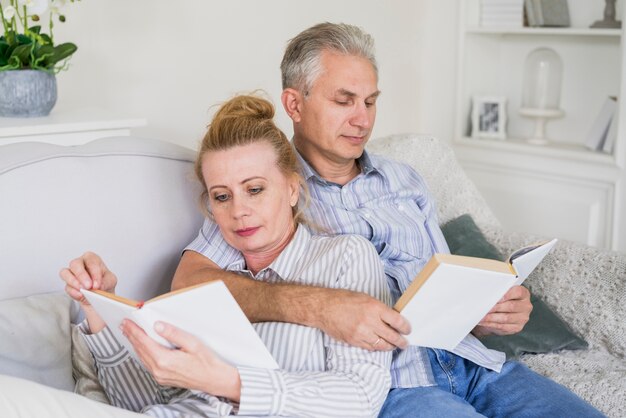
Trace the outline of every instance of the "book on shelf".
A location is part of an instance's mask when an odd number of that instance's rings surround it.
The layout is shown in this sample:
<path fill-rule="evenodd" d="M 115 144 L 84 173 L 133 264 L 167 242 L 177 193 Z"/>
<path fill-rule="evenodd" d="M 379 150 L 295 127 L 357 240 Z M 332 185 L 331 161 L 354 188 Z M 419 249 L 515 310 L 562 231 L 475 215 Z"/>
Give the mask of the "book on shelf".
<path fill-rule="evenodd" d="M 406 336 L 411 345 L 451 350 L 455 348 L 496 304 L 512 286 L 521 284 L 557 243 L 555 239 L 545 243 L 524 247 L 514 252 L 506 261 L 502 261 L 446 254 L 435 254 L 425 266 L 395 304 L 394 309 L 400 312 L 411 324 L 411 333 Z"/>
<path fill-rule="evenodd" d="M 167 293 L 144 302 L 124 298 L 120 296 L 102 291 L 81 290 L 85 297 L 106 323 L 119 342 L 127 348 L 131 354 L 136 357 L 133 347 L 120 331 L 119 327 L 124 318 L 132 319 L 149 336 L 166 347 L 175 348 L 153 330 L 155 322 L 162 321 L 173 325 L 197 337 L 225 361 L 233 365 L 273 369 L 277 369 L 278 365 L 229 291 L 221 280 L 207 283 Z"/>
<path fill-rule="evenodd" d="M 567 0 L 524 0 L 524 7 L 528 24 L 528 26 L 535 27 L 570 27 L 570 18 Z"/>
<path fill-rule="evenodd" d="M 585 145 L 588 149 L 596 151 L 602 151 L 608 135 L 610 126 L 616 114 L 617 106 L 617 98 L 609 95 L 606 99 L 601 109 L 586 136 Z"/>
<path fill-rule="evenodd" d="M 500 1 L 496 0 L 482 0 L 480 14 L 480 25 L 488 27 L 521 27 L 523 23 L 523 0 L 504 0 Z"/>
<path fill-rule="evenodd" d="M 617 139 L 618 121 L 619 110 L 619 105 L 617 102 L 615 111 L 610 123 L 610 125 L 607 131 L 602 148 L 602 151 L 609 154 L 612 154 Z"/>

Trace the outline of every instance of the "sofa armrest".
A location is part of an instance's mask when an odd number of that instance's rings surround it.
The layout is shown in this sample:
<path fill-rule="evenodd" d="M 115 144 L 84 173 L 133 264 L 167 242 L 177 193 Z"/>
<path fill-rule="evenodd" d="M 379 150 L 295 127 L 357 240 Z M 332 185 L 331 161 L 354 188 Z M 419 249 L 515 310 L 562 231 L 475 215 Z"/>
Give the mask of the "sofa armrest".
<path fill-rule="evenodd" d="M 582 244 L 565 241 L 559 241 L 553 250 L 524 283 L 532 291 L 542 296 L 576 332 L 585 338 L 591 347 L 602 347 L 622 357 L 626 355 L 626 261 L 626 255 L 598 249 Z M 508 254 L 521 247 L 533 242 L 541 241 L 542 237 L 516 233 L 508 233 L 497 227 L 487 227 L 483 232 L 504 254 Z"/>

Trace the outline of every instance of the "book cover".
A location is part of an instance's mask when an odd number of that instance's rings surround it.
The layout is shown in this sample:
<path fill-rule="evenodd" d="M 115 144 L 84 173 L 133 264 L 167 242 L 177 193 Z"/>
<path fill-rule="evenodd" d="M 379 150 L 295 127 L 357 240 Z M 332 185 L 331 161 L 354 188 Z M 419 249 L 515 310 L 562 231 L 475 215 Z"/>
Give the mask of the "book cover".
<path fill-rule="evenodd" d="M 163 345 L 174 348 L 154 331 L 155 321 L 167 322 L 197 337 L 225 361 L 235 366 L 243 366 L 273 369 L 277 369 L 278 365 L 229 291 L 221 280 L 207 283 L 165 294 L 144 302 L 127 299 L 107 292 L 82 290 L 83 294 L 106 323 L 117 339 L 123 345 L 136 357 L 132 346 L 119 329 L 122 320 L 126 318 L 133 320 L 152 338 Z"/>
<path fill-rule="evenodd" d="M 412 331 L 407 337 L 411 345 L 451 350 L 455 348 L 512 286 L 521 284 L 556 244 L 556 239 L 549 242 L 522 248 L 511 255 L 507 261 L 501 261 L 446 254 L 435 254 L 395 304 L 394 308 L 410 321 Z"/>
<path fill-rule="evenodd" d="M 586 138 L 585 145 L 587 148 L 594 151 L 603 149 L 611 122 L 616 112 L 617 102 L 615 97 L 607 97 L 602 107 L 588 133 Z"/>
<path fill-rule="evenodd" d="M 619 112 L 616 108 L 613 118 L 611 120 L 610 125 L 607 131 L 602 147 L 602 151 L 609 154 L 612 154 L 617 138 L 618 122 L 618 118 Z M 617 106 L 619 107 L 619 103 Z"/>

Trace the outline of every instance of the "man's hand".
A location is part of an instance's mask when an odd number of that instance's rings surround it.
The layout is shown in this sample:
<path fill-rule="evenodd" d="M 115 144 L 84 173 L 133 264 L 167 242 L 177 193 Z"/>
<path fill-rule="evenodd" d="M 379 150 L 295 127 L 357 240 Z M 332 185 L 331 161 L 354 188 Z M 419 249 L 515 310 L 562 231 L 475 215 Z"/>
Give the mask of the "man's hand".
<path fill-rule="evenodd" d="M 325 332 L 337 340 L 343 341 L 350 345 L 370 350 L 388 351 L 397 348 L 406 348 L 409 342 L 401 335 L 410 333 L 410 326 L 407 320 L 394 310 L 380 301 L 366 294 L 345 290 L 329 289 L 324 298 L 319 327 Z"/>
<path fill-rule="evenodd" d="M 161 345 L 148 336 L 144 330 L 128 319 L 123 321 L 121 330 L 131 343 L 140 360 L 159 384 L 198 390 L 217 396 L 221 396 L 239 402 L 240 398 L 241 386 L 239 373 L 236 368 L 224 362 L 210 349 L 194 336 L 172 325 L 161 322 L 155 323 L 155 331 L 179 349 L 170 349 Z"/>
<path fill-rule="evenodd" d="M 519 286 L 512 287 L 471 332 L 477 337 L 493 334 L 500 335 L 508 335 L 520 332 L 528 321 L 533 307 L 530 301 L 530 292 L 525 287 Z"/>

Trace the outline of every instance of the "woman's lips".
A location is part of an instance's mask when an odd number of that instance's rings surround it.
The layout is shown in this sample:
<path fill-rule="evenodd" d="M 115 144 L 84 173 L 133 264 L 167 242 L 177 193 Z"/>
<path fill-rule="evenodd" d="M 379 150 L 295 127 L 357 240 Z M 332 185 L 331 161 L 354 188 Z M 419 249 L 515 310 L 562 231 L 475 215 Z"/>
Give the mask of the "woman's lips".
<path fill-rule="evenodd" d="M 260 227 L 250 227 L 252 228 L 247 228 L 241 229 L 234 231 L 240 236 L 241 236 L 245 237 L 253 235 L 259 228 Z"/>

